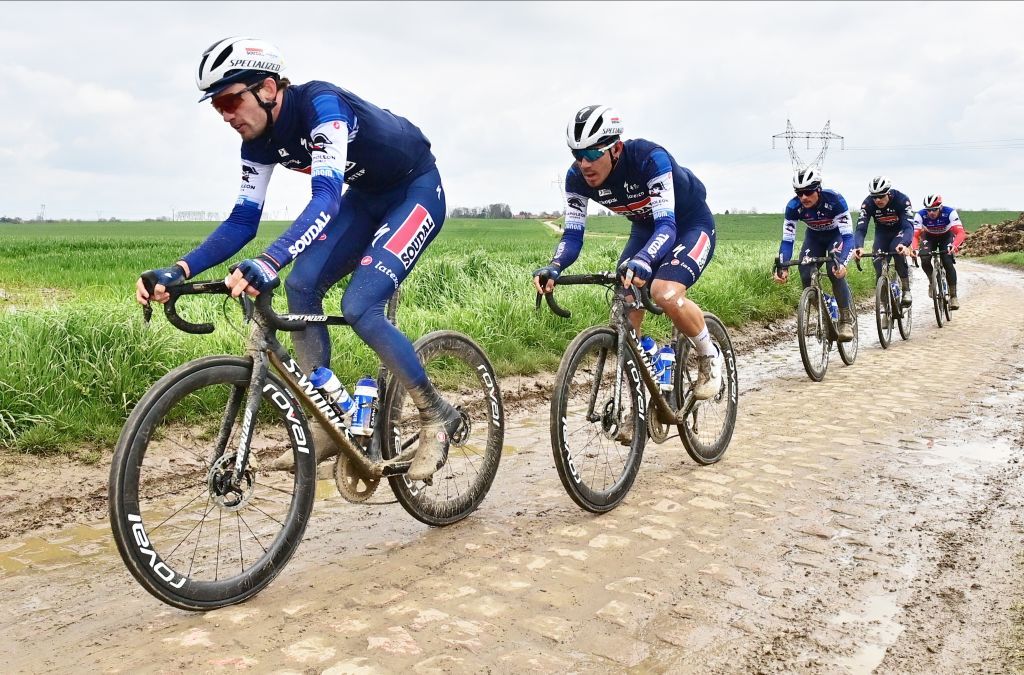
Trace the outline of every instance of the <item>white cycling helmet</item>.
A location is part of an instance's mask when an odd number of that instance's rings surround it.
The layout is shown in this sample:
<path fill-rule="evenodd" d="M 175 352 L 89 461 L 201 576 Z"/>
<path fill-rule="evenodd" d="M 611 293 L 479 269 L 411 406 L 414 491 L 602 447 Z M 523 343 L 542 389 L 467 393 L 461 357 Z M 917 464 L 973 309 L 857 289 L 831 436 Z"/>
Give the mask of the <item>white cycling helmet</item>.
<path fill-rule="evenodd" d="M 869 181 L 869 192 L 872 197 L 878 197 L 887 195 L 892 186 L 891 180 L 884 176 L 880 175 L 873 178 Z"/>
<path fill-rule="evenodd" d="M 568 124 L 566 132 L 568 147 L 573 150 L 581 150 L 600 145 L 607 145 L 617 140 L 625 131 L 619 115 L 612 107 L 603 105 L 592 105 L 580 109 Z"/>
<path fill-rule="evenodd" d="M 213 97 L 229 85 L 239 82 L 254 84 L 267 76 L 279 78 L 284 65 L 279 49 L 267 41 L 245 37 L 229 37 L 216 42 L 204 51 L 196 75 L 197 86 L 204 94 L 200 101 Z"/>
<path fill-rule="evenodd" d="M 942 207 L 942 196 L 938 194 L 928 194 L 924 199 L 923 203 L 926 209 L 934 209 Z"/>
<path fill-rule="evenodd" d="M 794 190 L 816 189 L 821 187 L 821 178 L 819 170 L 813 166 L 799 168 L 794 172 L 792 182 Z"/>

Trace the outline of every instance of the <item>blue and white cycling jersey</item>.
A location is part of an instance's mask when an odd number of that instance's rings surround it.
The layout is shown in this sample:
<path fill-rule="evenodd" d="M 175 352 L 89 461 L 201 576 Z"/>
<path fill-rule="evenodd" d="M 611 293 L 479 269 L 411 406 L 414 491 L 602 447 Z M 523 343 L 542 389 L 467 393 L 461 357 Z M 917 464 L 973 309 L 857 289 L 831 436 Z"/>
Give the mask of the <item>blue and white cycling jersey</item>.
<path fill-rule="evenodd" d="M 277 164 L 311 175 L 312 198 L 298 218 L 265 252 L 283 268 L 316 239 L 338 214 L 344 183 L 363 193 L 374 194 L 385 192 L 432 169 L 435 162 L 428 140 L 418 128 L 406 119 L 380 108 L 345 90 L 326 82 L 312 81 L 301 85 L 291 85 L 285 90 L 280 112 L 270 135 L 244 142 L 241 147 L 242 173 L 239 195 L 230 216 L 200 245 L 184 257 L 192 276 L 226 260 L 256 235 L 271 174 Z"/>
<path fill-rule="evenodd" d="M 943 234 L 958 226 L 962 226 L 958 213 L 954 208 L 947 206 L 942 206 L 939 214 L 934 218 L 929 217 L 927 210 L 923 209 L 918 211 L 914 217 L 914 223 L 915 229 L 931 235 Z"/>
<path fill-rule="evenodd" d="M 911 201 L 907 196 L 898 190 L 892 189 L 889 193 L 889 203 L 883 208 L 878 208 L 870 195 L 862 203 L 855 231 L 854 249 L 863 247 L 867 232 L 869 222 L 873 217 L 876 225 L 876 235 L 879 228 L 884 228 L 891 237 L 902 231 L 902 243 L 908 247 L 911 243 L 914 226 L 914 212 Z"/>
<path fill-rule="evenodd" d="M 705 186 L 690 170 L 677 164 L 673 157 L 661 146 L 643 139 L 632 139 L 623 142 L 623 151 L 608 177 L 601 186 L 593 188 L 587 184 L 575 162 L 568 171 L 565 180 L 565 224 L 563 236 L 555 251 L 553 261 L 563 269 L 576 260 L 582 247 L 589 200 L 593 200 L 612 211 L 625 217 L 633 223 L 634 230 L 650 229 L 648 241 L 636 255 L 654 267 L 666 256 L 677 238 L 677 226 L 685 227 L 698 223 L 710 230 L 714 227 L 713 217 L 707 204 Z"/>
<path fill-rule="evenodd" d="M 821 189 L 817 203 L 814 207 L 804 208 L 797 197 L 790 200 L 785 209 L 782 240 L 779 251 L 782 260 L 791 260 L 796 234 L 797 225 L 801 220 L 806 223 L 808 231 L 821 231 L 838 230 L 842 238 L 842 248 L 838 259 L 845 265 L 852 254 L 853 232 L 851 221 L 851 215 L 845 200 L 840 194 L 830 189 Z"/>

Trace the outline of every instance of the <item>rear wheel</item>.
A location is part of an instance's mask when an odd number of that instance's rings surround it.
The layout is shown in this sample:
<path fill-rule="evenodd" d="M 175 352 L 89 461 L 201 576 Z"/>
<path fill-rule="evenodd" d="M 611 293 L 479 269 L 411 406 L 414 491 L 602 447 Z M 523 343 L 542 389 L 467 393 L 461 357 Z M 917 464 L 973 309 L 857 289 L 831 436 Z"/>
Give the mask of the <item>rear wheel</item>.
<path fill-rule="evenodd" d="M 859 347 L 859 328 L 858 315 L 855 306 L 853 306 L 851 298 L 851 308 L 853 336 L 852 340 L 848 342 L 837 342 L 839 354 L 843 362 L 847 365 L 852 365 L 856 358 Z"/>
<path fill-rule="evenodd" d="M 797 325 L 798 331 L 798 339 L 802 362 L 809 377 L 814 381 L 821 381 L 827 372 L 830 348 L 826 319 L 822 315 L 818 289 L 811 286 L 803 290 L 798 307 Z"/>
<path fill-rule="evenodd" d="M 696 463 L 703 465 L 712 464 L 720 460 L 729 446 L 734 429 L 738 405 L 738 377 L 734 351 L 726 328 L 716 316 L 705 312 L 704 317 L 711 338 L 723 356 L 722 382 L 719 391 L 714 397 L 703 401 L 694 401 L 690 393 L 698 375 L 697 352 L 686 336 L 681 336 L 675 352 L 679 355 L 675 379 L 675 398 L 687 404 L 683 423 L 678 425 L 679 433 L 687 452 Z"/>
<path fill-rule="evenodd" d="M 268 373 L 262 403 L 255 420 L 248 417 L 245 406 L 252 368 L 252 360 L 218 355 L 187 363 L 165 375 L 140 400 L 123 429 L 113 457 L 109 486 L 110 521 L 115 541 L 127 568 L 145 589 L 165 603 L 185 610 L 208 610 L 240 602 L 258 593 L 283 569 L 301 541 L 313 505 L 316 476 L 305 416 L 295 398 L 276 375 Z M 240 482 L 231 480 L 241 430 L 248 424 L 252 429 L 249 460 Z M 261 467 L 289 448 L 293 453 L 296 472 L 264 471 Z"/>
<path fill-rule="evenodd" d="M 495 478 L 502 452 L 504 435 L 504 411 L 497 378 L 484 351 L 469 337 L 455 331 L 436 331 L 421 337 L 414 346 L 431 382 L 445 400 L 457 408 L 463 416 L 464 425 L 461 431 L 453 435 L 446 462 L 431 478 L 431 484 L 410 480 L 404 475 L 389 476 L 390 485 L 400 504 L 417 520 L 433 526 L 447 525 L 465 518 L 480 505 Z M 383 430 L 388 436 L 382 445 L 383 459 L 390 459 L 414 447 L 418 441 L 420 425 L 418 409 L 396 378 L 391 378 L 384 407 Z"/>
<path fill-rule="evenodd" d="M 877 281 L 875 291 L 875 313 L 876 323 L 880 344 L 884 350 L 891 342 L 893 323 L 892 299 L 887 277 L 881 276 Z"/>
<path fill-rule="evenodd" d="M 900 334 L 903 340 L 908 340 L 911 334 L 913 318 L 913 306 L 898 307 L 897 320 Z"/>
<path fill-rule="evenodd" d="M 627 349 L 621 379 L 617 370 L 617 335 L 611 328 L 599 326 L 582 331 L 566 349 L 557 374 L 551 403 L 550 432 L 555 466 L 565 490 L 577 505 L 590 512 L 603 513 L 615 508 L 628 493 L 638 472 L 647 436 L 645 391 L 639 370 L 641 366 Z M 617 379 L 619 394 L 616 399 Z"/>

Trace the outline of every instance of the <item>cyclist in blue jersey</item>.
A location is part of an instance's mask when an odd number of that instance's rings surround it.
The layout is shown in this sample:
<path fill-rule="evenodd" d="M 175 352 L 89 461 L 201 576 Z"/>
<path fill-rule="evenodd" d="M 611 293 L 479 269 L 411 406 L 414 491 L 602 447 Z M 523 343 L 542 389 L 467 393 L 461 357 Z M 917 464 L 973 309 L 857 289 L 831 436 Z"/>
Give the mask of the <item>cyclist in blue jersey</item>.
<path fill-rule="evenodd" d="M 807 225 L 802 254 L 812 257 L 822 257 L 834 250 L 838 251 L 838 265 L 825 265 L 840 309 L 840 316 L 837 328 L 837 339 L 842 342 L 853 341 L 852 293 L 846 280 L 847 265 L 852 254 L 853 233 L 850 213 L 845 199 L 838 193 L 829 189 L 822 189 L 819 170 L 814 166 L 796 169 L 792 182 L 796 195 L 786 206 L 783 227 L 783 235 L 779 251 L 780 262 L 792 259 L 797 223 L 804 221 Z M 807 265 L 802 264 L 799 268 L 804 289 L 810 285 L 812 269 Z M 775 272 L 775 282 L 783 284 L 788 280 L 788 270 L 780 269 Z"/>
<path fill-rule="evenodd" d="M 567 126 L 567 141 L 575 160 L 565 176 L 565 231 L 549 263 L 534 272 L 534 285 L 540 293 L 550 293 L 561 272 L 576 260 L 583 246 L 588 200 L 593 200 L 631 221 L 631 234 L 619 258 L 619 271 L 627 286 L 641 287 L 650 282 L 652 298 L 697 348 L 699 372 L 693 395 L 700 401 L 715 396 L 721 388 L 723 359 L 706 326 L 702 310 L 685 296 L 712 259 L 716 241 L 715 222 L 706 202 L 705 186 L 690 170 L 679 165 L 663 146 L 643 139 L 621 140 L 624 129 L 620 116 L 609 106 L 592 105 L 580 109 Z M 638 310 L 631 314 L 632 325 L 638 331 L 645 312 Z"/>
<path fill-rule="evenodd" d="M 385 305 L 439 231 L 446 216 L 445 196 L 428 139 L 413 123 L 332 84 L 315 80 L 298 86 L 281 77 L 283 63 L 278 49 L 263 40 L 234 37 L 216 42 L 201 55 L 196 84 L 216 111 L 241 137 L 241 190 L 231 214 L 206 240 L 169 267 L 153 271 L 159 281 L 151 296 L 140 278 L 137 283 L 138 302 L 167 301 L 166 289 L 227 260 L 257 235 L 268 183 L 276 164 L 311 175 L 311 201 L 289 228 L 258 256 L 233 264 L 227 282 L 234 296 L 264 292 L 278 286 L 280 269 L 294 262 L 285 284 L 290 313 L 322 314 L 324 293 L 344 277 L 353 274 L 340 303 L 350 325 L 398 378 L 419 408 L 422 425 L 415 457 L 407 475 L 412 480 L 426 480 L 443 464 L 450 437 L 461 424 L 459 413 L 433 388 L 408 338 L 386 319 Z M 326 327 L 320 324 L 293 335 L 297 359 L 305 372 L 330 363 L 330 343 Z M 339 451 L 318 424 L 313 433 L 318 462 Z M 290 468 L 292 452 L 286 452 L 271 465 L 276 469 Z"/>
<path fill-rule="evenodd" d="M 859 260 L 863 254 L 863 248 L 869 222 L 873 217 L 875 224 L 875 232 L 873 246 L 873 251 L 894 251 L 898 254 L 893 257 L 902 288 L 902 306 L 909 307 L 912 303 L 910 285 L 909 270 L 905 256 L 911 254 L 910 246 L 912 242 L 914 230 L 914 213 L 911 201 L 905 194 L 893 188 L 890 180 L 884 176 L 875 176 L 869 183 L 869 196 L 863 201 L 855 230 L 853 255 Z M 875 258 L 873 262 L 876 273 L 876 279 L 882 275 L 883 259 Z"/>
<path fill-rule="evenodd" d="M 919 246 L 925 255 L 921 258 L 922 267 L 931 282 L 933 270 L 931 251 L 940 251 L 940 260 L 946 272 L 949 288 L 949 306 L 951 310 L 959 309 L 960 305 L 957 294 L 957 273 L 952 256 L 966 239 L 966 232 L 955 209 L 942 204 L 942 196 L 938 194 L 929 194 L 924 199 L 924 209 L 919 210 L 914 217 L 914 232 L 912 245 L 916 252 Z M 932 286 L 929 282 L 929 298 L 933 295 Z"/>

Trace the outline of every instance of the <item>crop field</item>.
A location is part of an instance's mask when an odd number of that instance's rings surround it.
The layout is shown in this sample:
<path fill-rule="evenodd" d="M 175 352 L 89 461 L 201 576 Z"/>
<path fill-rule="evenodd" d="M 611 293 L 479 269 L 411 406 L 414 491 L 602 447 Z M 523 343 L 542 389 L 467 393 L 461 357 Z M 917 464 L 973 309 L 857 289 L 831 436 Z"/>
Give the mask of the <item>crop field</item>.
<path fill-rule="evenodd" d="M 143 223 L 0 223 L 0 445 L 35 452 L 70 450 L 88 459 L 89 449 L 113 443 L 128 412 L 149 386 L 169 370 L 189 359 L 216 353 L 242 353 L 245 333 L 237 306 L 219 299 L 186 298 L 180 312 L 194 321 L 213 321 L 219 328 L 210 336 L 194 336 L 178 332 L 155 311 L 153 323 L 145 325 L 134 299 L 134 282 L 141 271 L 170 264 L 208 235 L 214 223 L 147 222 Z M 449 328 L 465 332 L 483 345 L 500 374 L 529 374 L 556 368 L 565 346 L 580 329 L 607 320 L 608 299 L 602 289 L 576 287 L 558 291 L 561 304 L 574 312 L 569 321 L 535 309 L 531 271 L 547 262 L 560 236 L 538 220 L 457 220 L 449 220 L 403 286 L 397 323 L 413 339 L 434 329 Z M 781 227 L 780 214 L 716 216 L 720 240 L 712 263 L 689 297 L 733 327 L 752 321 L 767 321 L 792 314 L 801 288 L 796 280 L 783 287 L 770 282 L 770 263 L 777 250 Z M 571 272 L 612 270 L 629 230 L 624 218 L 591 218 L 583 254 Z M 375 355 L 347 328 L 333 328 L 333 368 L 347 384 L 375 369 Z M 287 224 L 268 222 L 234 261 L 259 252 Z M 997 222 L 1017 214 L 962 213 L 970 230 L 983 222 Z M 850 278 L 857 296 L 870 294 L 874 275 L 853 271 Z M 666 318 L 650 317 L 644 329 L 658 340 L 672 332 Z M 324 299 L 327 313 L 338 313 L 344 281 Z M 221 278 L 227 266 L 198 275 L 202 279 Z M 283 291 L 274 303 L 284 311 Z"/>

